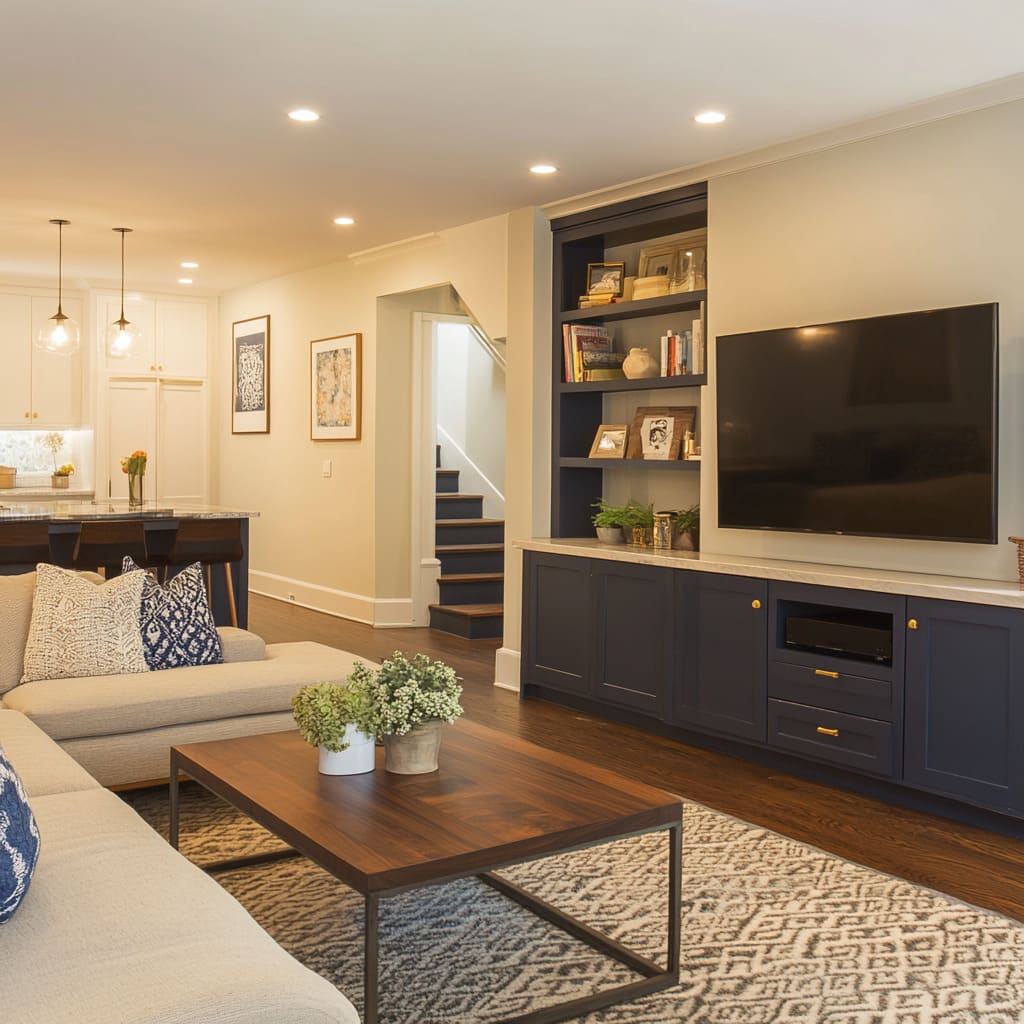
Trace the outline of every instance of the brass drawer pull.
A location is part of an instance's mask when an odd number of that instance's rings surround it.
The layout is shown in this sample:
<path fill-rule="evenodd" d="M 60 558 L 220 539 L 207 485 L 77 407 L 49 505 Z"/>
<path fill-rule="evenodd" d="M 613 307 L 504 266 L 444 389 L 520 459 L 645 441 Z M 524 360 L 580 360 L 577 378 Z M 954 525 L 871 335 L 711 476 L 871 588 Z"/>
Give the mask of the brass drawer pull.
<path fill-rule="evenodd" d="M 821 669 L 815 669 L 815 675 L 818 676 L 839 680 L 841 674 L 837 671 L 833 671 Z"/>
<path fill-rule="evenodd" d="M 819 734 L 834 737 L 839 737 L 839 729 L 827 728 L 822 726 L 818 726 L 815 731 Z"/>

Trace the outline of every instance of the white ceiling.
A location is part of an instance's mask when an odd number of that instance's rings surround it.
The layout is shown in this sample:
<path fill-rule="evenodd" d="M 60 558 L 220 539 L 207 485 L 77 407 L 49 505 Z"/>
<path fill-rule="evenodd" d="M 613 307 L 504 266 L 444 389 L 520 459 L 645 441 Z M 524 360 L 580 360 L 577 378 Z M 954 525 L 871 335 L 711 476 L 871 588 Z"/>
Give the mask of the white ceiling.
<path fill-rule="evenodd" d="M 214 293 L 412 236 L 742 152 L 886 113 L 925 99 L 1024 72 L 1024 2 L 1010 0 L 895 0 L 854 4 L 844 0 L 514 0 L 291 0 L 92 0 L 4 0 L 0 22 L 0 277 L 55 275 L 56 237 L 47 220 L 64 216 L 67 281 L 115 281 L 120 241 L 110 228 L 128 225 L 128 286 L 175 291 L 179 260 L 196 259 L 195 290 Z M 697 127 L 690 117 L 708 106 L 730 114 L 725 126 Z M 284 114 L 299 105 L 322 112 L 318 125 L 295 125 Z M 541 159 L 559 165 L 560 174 L 539 179 L 526 168 Z M 349 213 L 359 220 L 353 228 L 336 228 L 331 217 Z"/>

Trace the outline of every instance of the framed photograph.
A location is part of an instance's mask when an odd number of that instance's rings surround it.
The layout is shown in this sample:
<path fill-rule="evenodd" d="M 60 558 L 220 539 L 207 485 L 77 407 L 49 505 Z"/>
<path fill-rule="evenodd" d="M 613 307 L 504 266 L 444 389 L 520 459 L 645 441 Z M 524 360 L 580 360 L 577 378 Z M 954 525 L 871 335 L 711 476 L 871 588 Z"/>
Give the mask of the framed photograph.
<path fill-rule="evenodd" d="M 628 433 L 628 425 L 611 425 L 601 424 L 596 434 L 589 454 L 589 458 L 603 458 L 618 459 L 625 457 L 626 444 Z"/>
<path fill-rule="evenodd" d="M 361 334 L 354 333 L 336 337 L 315 340 L 311 342 L 311 440 L 360 440 L 361 410 Z"/>
<path fill-rule="evenodd" d="M 625 277 L 625 262 L 616 262 L 614 263 L 589 263 L 587 269 L 587 293 L 592 295 L 597 294 L 609 294 L 615 296 L 622 296 Z"/>
<path fill-rule="evenodd" d="M 677 241 L 669 291 L 673 293 L 702 290 L 706 287 L 707 233 L 702 230 L 689 233 Z"/>
<path fill-rule="evenodd" d="M 671 276 L 674 269 L 677 249 L 675 243 L 666 243 L 641 249 L 639 259 L 638 276 L 642 278 L 654 276 Z"/>
<path fill-rule="evenodd" d="M 686 433 L 694 431 L 697 411 L 696 407 L 680 407 L 663 406 L 659 407 L 637 407 L 628 432 L 626 458 L 659 461 L 677 460 L 682 457 Z"/>
<path fill-rule="evenodd" d="M 270 315 L 233 322 L 232 373 L 232 434 L 269 434 L 270 428 L 269 364 L 270 352 Z"/>

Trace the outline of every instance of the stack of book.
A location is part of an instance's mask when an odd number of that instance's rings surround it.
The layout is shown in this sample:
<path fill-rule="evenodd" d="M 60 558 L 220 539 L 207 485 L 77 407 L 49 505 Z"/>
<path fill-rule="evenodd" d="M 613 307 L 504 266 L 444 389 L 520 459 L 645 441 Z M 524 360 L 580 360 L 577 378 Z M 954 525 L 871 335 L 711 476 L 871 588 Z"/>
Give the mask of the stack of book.
<path fill-rule="evenodd" d="M 625 355 L 613 351 L 611 331 L 603 325 L 566 325 L 563 329 L 564 380 L 569 383 L 590 381 L 620 379 L 625 376 L 621 368 Z"/>
<path fill-rule="evenodd" d="M 578 307 L 582 309 L 612 304 L 622 300 L 611 292 L 598 292 L 580 296 L 578 300 Z"/>

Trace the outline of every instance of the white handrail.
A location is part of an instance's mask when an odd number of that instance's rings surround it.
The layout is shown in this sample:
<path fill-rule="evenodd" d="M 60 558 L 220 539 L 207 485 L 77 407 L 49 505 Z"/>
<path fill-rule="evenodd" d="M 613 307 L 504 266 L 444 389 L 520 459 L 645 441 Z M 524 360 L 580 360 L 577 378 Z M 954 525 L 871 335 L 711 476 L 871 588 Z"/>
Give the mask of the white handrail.
<path fill-rule="evenodd" d="M 470 322 L 469 326 L 472 333 L 480 344 L 488 353 L 496 364 L 504 371 L 507 369 L 507 362 L 505 356 L 497 347 L 498 342 L 505 343 L 505 339 L 498 339 L 492 340 L 486 334 L 476 323 Z"/>

